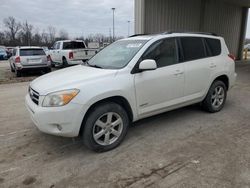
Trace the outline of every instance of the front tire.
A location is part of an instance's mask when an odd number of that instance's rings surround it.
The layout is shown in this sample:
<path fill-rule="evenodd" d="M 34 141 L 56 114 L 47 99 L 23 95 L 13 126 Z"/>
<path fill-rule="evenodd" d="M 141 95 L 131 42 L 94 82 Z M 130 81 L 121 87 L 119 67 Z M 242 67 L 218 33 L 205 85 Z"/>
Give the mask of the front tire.
<path fill-rule="evenodd" d="M 86 120 L 83 131 L 83 140 L 85 145 L 90 149 L 97 152 L 103 152 L 111 150 L 117 147 L 123 140 L 126 135 L 129 124 L 129 119 L 126 111 L 119 105 L 115 103 L 104 103 L 97 106 L 89 113 L 89 115 Z"/>
<path fill-rule="evenodd" d="M 215 81 L 214 81 L 210 88 L 206 97 L 202 103 L 203 108 L 207 111 L 211 113 L 219 112 L 224 106 L 224 105 L 226 101 L 227 94 L 227 90 L 226 86 L 223 81 L 217 80 Z"/>

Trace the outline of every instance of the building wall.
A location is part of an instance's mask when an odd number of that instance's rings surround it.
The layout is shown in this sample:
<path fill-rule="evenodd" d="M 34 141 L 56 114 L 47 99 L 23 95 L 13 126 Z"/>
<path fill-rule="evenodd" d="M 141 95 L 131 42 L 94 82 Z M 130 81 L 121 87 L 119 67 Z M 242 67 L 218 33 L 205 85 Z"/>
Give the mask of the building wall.
<path fill-rule="evenodd" d="M 135 16 L 135 21 L 137 29 L 135 28 L 136 33 L 157 33 L 170 30 L 179 31 L 196 31 L 213 32 L 218 34 L 224 37 L 229 48 L 230 52 L 240 56 L 239 52 L 242 46 L 242 42 L 241 40 L 246 28 L 242 27 L 243 13 L 244 8 L 239 5 L 237 5 L 218 0 L 134 0 L 139 4 L 135 5 L 135 11 L 137 14 L 140 9 L 140 15 Z M 138 17 L 142 16 L 141 22 L 142 23 L 138 24 Z M 138 26 L 140 29 L 139 31 Z"/>
<path fill-rule="evenodd" d="M 165 31 L 174 30 L 198 30 L 200 21 L 200 10 L 201 0 L 164 0 L 145 0 L 145 33 L 157 33 Z"/>
<path fill-rule="evenodd" d="M 204 28 L 201 29 L 204 31 L 210 31 L 218 34 L 224 37 L 229 49 L 231 53 L 237 54 L 240 46 L 241 25 L 242 15 L 242 7 L 233 5 L 231 4 L 215 1 L 217 0 L 207 0 L 206 3 L 205 7 L 204 22 Z"/>

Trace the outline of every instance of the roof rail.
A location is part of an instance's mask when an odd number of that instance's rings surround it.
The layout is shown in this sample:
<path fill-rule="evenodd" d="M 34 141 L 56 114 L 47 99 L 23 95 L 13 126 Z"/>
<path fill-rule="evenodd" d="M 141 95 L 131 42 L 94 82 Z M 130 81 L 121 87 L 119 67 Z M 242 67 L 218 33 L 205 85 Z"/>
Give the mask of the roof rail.
<path fill-rule="evenodd" d="M 129 38 L 134 37 L 147 35 L 149 34 L 137 34 L 129 36 Z"/>
<path fill-rule="evenodd" d="M 190 31 L 192 32 L 188 31 L 168 31 L 161 33 L 163 34 L 167 34 L 180 33 L 195 34 L 207 35 L 218 36 L 216 33 L 208 32 L 194 32 Z"/>

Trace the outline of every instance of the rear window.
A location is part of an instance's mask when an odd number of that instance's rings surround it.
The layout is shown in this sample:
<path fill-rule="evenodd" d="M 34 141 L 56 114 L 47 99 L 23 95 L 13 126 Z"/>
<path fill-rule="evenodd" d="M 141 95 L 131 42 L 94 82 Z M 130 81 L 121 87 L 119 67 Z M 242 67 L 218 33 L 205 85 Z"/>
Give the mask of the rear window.
<path fill-rule="evenodd" d="M 195 60 L 199 59 L 204 58 L 206 57 L 204 45 L 202 39 L 203 38 L 197 37 L 183 37 L 179 39 L 181 39 L 182 49 L 183 49 L 184 61 L 188 61 Z"/>
<path fill-rule="evenodd" d="M 208 48 L 208 52 L 209 56 L 217 56 L 221 54 L 221 44 L 220 40 L 216 39 L 209 38 L 205 38 L 206 44 Z"/>
<path fill-rule="evenodd" d="M 80 42 L 72 41 L 70 42 L 64 42 L 63 45 L 63 49 L 76 49 L 85 48 L 85 46 L 83 42 Z"/>
<path fill-rule="evenodd" d="M 35 56 L 46 55 L 43 49 L 21 49 L 20 52 L 20 56 Z"/>

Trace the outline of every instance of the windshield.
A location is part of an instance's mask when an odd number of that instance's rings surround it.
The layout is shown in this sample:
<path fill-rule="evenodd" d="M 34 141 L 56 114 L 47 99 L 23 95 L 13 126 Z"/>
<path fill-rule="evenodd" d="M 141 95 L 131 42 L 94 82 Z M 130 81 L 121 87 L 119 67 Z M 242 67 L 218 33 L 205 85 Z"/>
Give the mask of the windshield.
<path fill-rule="evenodd" d="M 121 40 L 123 41 L 118 41 L 108 46 L 102 50 L 89 60 L 88 63 L 91 66 L 93 66 L 106 69 L 119 69 L 125 67 L 136 54 L 143 46 L 147 41 L 148 40 Z"/>

